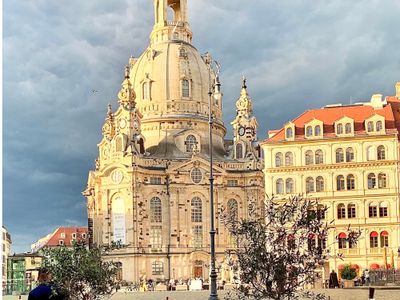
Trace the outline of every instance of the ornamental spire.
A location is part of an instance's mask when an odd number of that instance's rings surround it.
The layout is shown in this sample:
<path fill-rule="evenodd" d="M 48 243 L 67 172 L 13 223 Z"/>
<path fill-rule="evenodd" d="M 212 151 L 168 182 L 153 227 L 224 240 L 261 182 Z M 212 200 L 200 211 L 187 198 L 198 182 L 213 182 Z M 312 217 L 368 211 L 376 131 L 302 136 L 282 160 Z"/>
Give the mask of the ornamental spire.
<path fill-rule="evenodd" d="M 252 101 L 247 90 L 246 79 L 244 75 L 242 78 L 242 86 L 240 96 L 236 103 L 236 106 L 237 114 L 241 116 L 248 116 L 252 115 L 253 111 L 252 106 Z"/>
<path fill-rule="evenodd" d="M 125 109 L 130 110 L 134 108 L 136 104 L 135 101 L 136 96 L 131 84 L 130 79 L 129 72 L 130 74 L 130 69 L 129 65 L 125 65 L 125 78 L 123 82 L 122 83 L 120 92 L 118 94 L 118 103 L 125 108 Z"/>

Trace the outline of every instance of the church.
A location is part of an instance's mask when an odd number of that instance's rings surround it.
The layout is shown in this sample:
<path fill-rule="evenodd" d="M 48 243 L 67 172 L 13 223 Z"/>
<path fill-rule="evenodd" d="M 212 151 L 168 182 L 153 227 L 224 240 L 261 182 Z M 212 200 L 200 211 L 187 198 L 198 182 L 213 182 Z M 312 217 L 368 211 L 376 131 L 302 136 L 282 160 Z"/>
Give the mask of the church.
<path fill-rule="evenodd" d="M 212 167 L 214 179 L 214 194 L 216 262 L 219 280 L 233 281 L 233 273 L 228 266 L 226 253 L 236 245 L 219 216 L 219 212 L 226 210 L 240 218 L 248 218 L 254 208 L 259 207 L 264 198 L 263 159 L 257 137 L 257 121 L 253 113 L 252 102 L 244 79 L 238 90 L 235 118 L 227 128 L 222 119 L 223 95 L 219 78 L 219 65 L 215 63 L 210 54 L 201 55 L 192 43 L 192 32 L 189 26 L 187 0 L 154 0 L 154 26 L 150 36 L 150 44 L 140 57 L 131 57 L 126 67 L 123 81 L 116 101 L 108 106 L 94 169 L 89 172 L 87 187 L 83 194 L 87 199 L 90 244 L 99 246 L 117 244 L 123 245 L 108 253 L 106 259 L 118 262 L 120 268 L 119 279 L 136 283 L 142 278 L 157 280 L 200 278 L 207 279 L 210 271 L 210 158 L 209 154 L 210 140 L 212 147 Z M 212 140 L 209 134 L 209 112 L 212 117 Z M 224 139 L 228 130 L 233 130 L 233 140 Z"/>

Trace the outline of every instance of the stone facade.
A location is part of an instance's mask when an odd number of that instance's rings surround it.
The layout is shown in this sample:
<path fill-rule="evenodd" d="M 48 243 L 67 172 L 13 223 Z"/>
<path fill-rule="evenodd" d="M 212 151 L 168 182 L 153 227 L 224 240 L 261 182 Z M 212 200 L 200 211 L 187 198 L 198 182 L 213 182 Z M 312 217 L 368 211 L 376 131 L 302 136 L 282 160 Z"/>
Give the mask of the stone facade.
<path fill-rule="evenodd" d="M 208 278 L 210 258 L 210 204 L 209 109 L 213 115 L 212 141 L 214 184 L 214 209 L 216 213 L 216 257 L 220 280 L 231 281 L 232 274 L 225 262 L 225 251 L 234 246 L 232 239 L 219 218 L 218 213 L 225 208 L 242 218 L 249 217 L 250 209 L 260 206 L 264 198 L 263 162 L 260 156 L 260 148 L 257 142 L 257 121 L 253 115 L 251 99 L 244 79 L 239 98 L 236 104 L 237 116 L 232 123 L 234 134 L 233 142 L 224 140 L 226 129 L 222 120 L 222 94 L 218 77 L 219 67 L 209 55 L 201 56 L 191 43 L 192 34 L 187 20 L 187 0 L 154 0 L 155 24 L 150 37 L 150 45 L 139 58 L 130 57 L 118 99 L 118 107 L 115 113 L 109 104 L 105 122 L 102 129 L 103 138 L 98 145 L 99 153 L 94 170 L 90 171 L 87 188 L 83 193 L 87 200 L 90 245 L 109 245 L 117 241 L 124 246 L 114 250 L 105 258 L 121 263 L 120 279 L 137 283 L 142 278 L 161 280 L 199 277 Z M 173 20 L 167 19 L 167 9 L 173 9 Z"/>
<path fill-rule="evenodd" d="M 11 245 L 12 243 L 11 236 L 5 227 L 3 225 L 2 230 L 2 290 L 4 295 L 4 293 L 6 288 L 7 280 L 7 276 L 8 268 L 7 261 L 11 251 Z"/>
<path fill-rule="evenodd" d="M 320 199 L 322 205 L 327 206 L 328 210 L 325 217 L 327 221 L 334 220 L 334 228 L 326 243 L 333 255 L 342 254 L 343 260 L 332 258 L 325 266 L 326 277 L 331 269 L 339 270 L 343 264 L 349 263 L 357 265 L 359 269 L 385 267 L 385 255 L 387 266 L 399 267 L 398 251 L 400 243 L 399 198 L 399 177 L 400 83 L 396 83 L 396 96 L 373 95 L 370 102 L 346 106 L 332 105 L 319 109 L 308 110 L 278 130 L 270 131 L 270 136 L 262 145 L 265 157 L 265 185 L 267 195 L 283 200 L 290 195 L 302 193 L 310 197 Z M 350 245 L 345 240 L 345 232 L 349 224 L 356 229 L 361 229 L 362 235 L 357 245 Z"/>

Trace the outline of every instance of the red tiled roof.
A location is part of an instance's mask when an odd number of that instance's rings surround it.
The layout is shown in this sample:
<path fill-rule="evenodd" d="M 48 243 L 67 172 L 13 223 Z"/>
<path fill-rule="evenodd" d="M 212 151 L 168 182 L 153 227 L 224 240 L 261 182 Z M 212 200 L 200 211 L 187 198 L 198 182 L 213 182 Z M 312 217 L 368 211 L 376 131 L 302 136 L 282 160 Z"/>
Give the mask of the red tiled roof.
<path fill-rule="evenodd" d="M 59 241 L 63 239 L 64 245 L 64 246 L 68 247 L 72 246 L 73 237 L 73 233 L 77 234 L 75 240 L 78 241 L 83 241 L 87 242 L 88 241 L 87 237 L 88 233 L 88 231 L 87 227 L 58 227 L 44 246 L 51 247 L 58 246 L 60 245 Z M 82 235 L 83 233 L 86 238 L 82 238 L 84 237 Z M 62 233 L 64 233 L 64 237 L 62 237 Z"/>
<path fill-rule="evenodd" d="M 374 107 L 367 105 L 354 105 L 344 106 L 326 107 L 318 109 L 307 110 L 295 119 L 291 121 L 295 126 L 295 140 L 304 139 L 305 129 L 304 131 L 305 124 L 315 119 L 319 120 L 323 122 L 323 131 L 324 137 L 335 137 L 334 123 L 345 116 L 354 120 L 354 129 L 355 135 L 362 135 L 366 134 L 365 125 L 365 120 L 376 114 L 384 117 L 386 132 L 400 132 L 400 100 L 396 97 L 386 97 L 388 104 L 380 109 L 375 109 Z M 268 138 L 263 142 L 270 143 L 277 142 L 285 140 L 285 135 L 284 126 L 283 128 L 278 129 L 276 134 L 272 138 Z"/>

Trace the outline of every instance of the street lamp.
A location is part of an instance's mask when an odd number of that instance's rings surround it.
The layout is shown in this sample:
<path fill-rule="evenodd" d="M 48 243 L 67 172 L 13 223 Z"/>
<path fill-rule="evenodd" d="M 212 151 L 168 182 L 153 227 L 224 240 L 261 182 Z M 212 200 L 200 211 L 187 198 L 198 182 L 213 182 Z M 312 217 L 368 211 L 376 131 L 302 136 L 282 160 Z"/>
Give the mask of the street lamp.
<path fill-rule="evenodd" d="M 209 82 L 208 103 L 209 109 L 208 113 L 209 133 L 209 149 L 210 169 L 209 173 L 210 191 L 210 245 L 211 259 L 210 266 L 211 264 L 210 277 L 210 293 L 209 300 L 218 300 L 217 289 L 217 274 L 215 266 L 215 259 L 216 261 L 215 252 L 215 238 L 214 211 L 214 187 L 213 164 L 213 150 L 212 129 L 213 125 L 212 106 L 212 97 L 213 93 L 212 90 L 215 86 L 219 89 L 220 84 L 218 80 L 219 67 L 218 63 L 214 61 L 209 53 L 206 53 L 204 57 L 206 62 L 209 73 Z M 215 84 L 211 85 L 211 78 L 212 66 L 213 62 L 217 68 Z"/>

